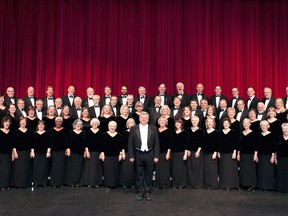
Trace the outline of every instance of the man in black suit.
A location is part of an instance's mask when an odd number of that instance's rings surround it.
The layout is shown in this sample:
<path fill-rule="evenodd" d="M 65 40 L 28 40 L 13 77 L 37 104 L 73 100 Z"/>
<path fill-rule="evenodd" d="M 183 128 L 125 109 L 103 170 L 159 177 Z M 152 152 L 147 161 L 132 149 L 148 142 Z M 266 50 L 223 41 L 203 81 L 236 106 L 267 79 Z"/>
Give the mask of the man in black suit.
<path fill-rule="evenodd" d="M 88 108 L 94 105 L 93 100 L 94 93 L 94 89 L 92 87 L 88 87 L 86 91 L 87 93 L 87 97 L 83 98 L 82 101 L 82 107 L 88 107 Z"/>
<path fill-rule="evenodd" d="M 243 100 L 244 100 L 243 98 L 239 97 L 239 91 L 237 87 L 233 87 L 235 88 L 232 88 L 232 97 L 228 102 L 228 107 L 232 107 L 236 109 L 237 109 L 237 103 L 240 99 Z"/>
<path fill-rule="evenodd" d="M 88 108 L 89 113 L 91 118 L 98 118 L 101 114 L 102 107 L 100 103 L 100 97 L 99 95 L 95 95 L 91 98 L 93 98 L 93 101 L 94 105 Z"/>
<path fill-rule="evenodd" d="M 135 111 L 135 107 L 134 96 L 132 94 L 128 94 L 130 95 L 127 95 L 127 105 L 129 109 L 129 114 L 131 118 L 132 115 Z"/>
<path fill-rule="evenodd" d="M 11 102 L 12 103 L 16 105 L 17 103 L 17 99 L 14 94 L 15 94 L 14 88 L 12 87 L 8 87 L 6 91 L 7 96 L 5 96 L 4 103 L 7 108 Z"/>
<path fill-rule="evenodd" d="M 246 118 L 248 118 L 249 111 L 247 111 L 249 110 L 245 108 L 245 104 L 244 100 L 239 100 L 237 103 L 237 107 L 236 118 L 239 122 L 239 129 L 241 132 L 243 125 L 243 120 Z"/>
<path fill-rule="evenodd" d="M 75 97 L 74 101 L 74 105 L 71 109 L 71 117 L 75 119 L 79 119 L 81 115 L 82 109 L 81 104 L 82 106 L 82 99 L 79 97 Z"/>
<path fill-rule="evenodd" d="M 257 106 L 257 119 L 261 121 L 264 120 L 268 119 L 267 118 L 267 115 L 265 109 L 265 104 L 263 102 L 259 102 Z"/>
<path fill-rule="evenodd" d="M 127 103 L 127 99 L 128 87 L 126 85 L 122 85 L 121 88 L 121 94 L 118 98 L 118 106 L 121 107 L 122 105 L 126 105 Z"/>
<path fill-rule="evenodd" d="M 46 109 L 43 108 L 43 101 L 42 99 L 38 99 L 37 101 L 36 99 L 36 103 L 35 107 L 36 105 L 35 109 L 36 115 L 39 120 L 42 120 L 43 116 L 44 118 L 46 114 Z"/>
<path fill-rule="evenodd" d="M 246 103 L 246 107 L 248 110 L 253 109 L 251 108 L 257 109 L 257 104 L 261 101 L 256 97 L 255 96 L 255 92 L 253 88 L 251 87 L 250 86 L 247 90 L 248 99 L 247 99 Z"/>
<path fill-rule="evenodd" d="M 43 99 L 43 106 L 46 111 L 48 107 L 52 105 L 53 107 L 55 104 L 54 105 L 55 99 L 54 95 L 53 97 L 54 93 L 54 90 L 52 86 L 47 86 L 46 91 L 46 95 Z"/>
<path fill-rule="evenodd" d="M 25 105 L 25 109 L 26 111 L 29 106 L 35 107 L 36 103 L 36 101 L 38 98 L 34 96 L 35 91 L 33 87 L 31 86 L 29 86 L 27 90 L 27 96 L 23 98 Z"/>
<path fill-rule="evenodd" d="M 156 96 L 160 96 L 161 98 L 161 106 L 166 105 L 168 105 L 170 109 L 171 106 L 172 108 L 172 96 L 166 93 L 166 85 L 163 83 L 161 83 L 158 87 L 158 94 L 156 94 L 152 96 L 151 101 L 150 107 L 151 107 L 155 106 L 155 102 L 154 104 L 155 98 Z"/>
<path fill-rule="evenodd" d="M 130 162 L 135 163 L 136 169 L 136 173 L 137 177 L 136 179 L 136 183 L 138 190 L 137 200 L 141 201 L 146 197 L 147 200 L 150 201 L 152 200 L 151 189 L 152 191 L 152 182 L 154 166 L 154 163 L 157 163 L 159 160 L 160 146 L 157 128 L 149 124 L 148 123 L 149 119 L 149 115 L 146 111 L 142 111 L 139 117 L 140 124 L 137 125 L 131 128 L 128 143 L 128 148 L 129 158 Z"/>
<path fill-rule="evenodd" d="M 275 107 L 275 104 L 276 100 L 272 95 L 272 89 L 268 87 L 265 87 L 263 91 L 264 93 L 264 98 L 262 100 L 263 104 L 264 102 L 265 108 L 266 113 L 270 107 Z"/>
<path fill-rule="evenodd" d="M 154 125 L 156 125 L 156 121 L 160 116 L 160 110 L 162 106 L 161 105 L 161 98 L 160 96 L 156 96 L 154 99 L 154 106 L 152 106 L 148 107 L 149 119 L 149 124 Z"/>
<path fill-rule="evenodd" d="M 55 102 L 56 115 L 59 116 L 61 115 L 62 108 L 63 106 L 62 99 L 61 98 L 57 98 L 56 97 Z"/>
<path fill-rule="evenodd" d="M 217 117 L 219 120 L 219 124 L 217 130 L 221 130 L 222 128 L 222 124 L 223 126 L 222 122 L 224 118 L 228 117 L 227 106 L 227 101 L 225 99 L 221 99 L 219 103 L 219 106 L 220 108 L 217 112 Z"/>
<path fill-rule="evenodd" d="M 222 92 L 222 88 L 220 86 L 216 86 L 214 90 L 215 91 L 215 95 L 211 96 L 210 99 L 209 104 L 214 106 L 216 110 L 219 109 L 219 103 L 221 99 L 226 99 L 224 100 L 228 101 L 227 97 L 221 94 Z"/>
<path fill-rule="evenodd" d="M 201 99 L 200 103 L 200 107 L 202 112 L 203 118 L 207 116 L 208 101 L 209 100 L 202 98 L 204 99 Z"/>
<path fill-rule="evenodd" d="M 105 86 L 104 91 L 104 97 L 101 97 L 100 99 L 100 103 L 102 107 L 105 105 L 110 105 L 110 104 L 112 89 L 110 86 Z"/>
<path fill-rule="evenodd" d="M 66 105 L 70 106 L 68 107 L 70 108 L 74 106 L 74 101 L 75 97 L 74 92 L 75 94 L 75 90 L 74 86 L 69 86 L 67 90 L 68 92 L 68 94 L 62 97 L 63 106 Z"/>
<path fill-rule="evenodd" d="M 115 117 L 118 117 L 120 114 L 120 107 L 118 105 L 118 97 L 116 96 L 111 96 L 110 105 Z"/>
<path fill-rule="evenodd" d="M 27 117 L 27 114 L 25 110 L 25 104 L 23 99 L 18 99 L 17 102 L 16 117 L 18 119 L 22 116 Z"/>
<path fill-rule="evenodd" d="M 199 124 L 200 126 L 203 118 L 203 114 L 201 110 L 200 108 L 199 110 L 198 100 L 196 99 L 192 99 L 190 102 L 191 111 L 191 115 L 194 116 L 198 116 L 199 118 Z"/>
<path fill-rule="evenodd" d="M 288 108 L 288 87 L 286 87 L 286 96 L 283 98 L 284 106 L 287 110 Z"/>
<path fill-rule="evenodd" d="M 182 103 L 179 97 L 177 95 L 175 98 L 174 96 L 173 104 L 174 106 L 172 107 L 170 116 L 175 119 L 183 117 L 182 116 L 182 111 L 183 107 L 182 109 L 181 104 Z"/>
<path fill-rule="evenodd" d="M 203 93 L 204 87 L 202 83 L 198 83 L 196 86 L 196 93 L 191 96 L 191 100 L 195 100 L 196 98 L 198 105 L 199 109 L 200 107 L 201 99 L 207 99 L 208 101 L 208 96 L 207 96 Z"/>
<path fill-rule="evenodd" d="M 138 94 L 140 95 L 136 98 L 136 102 L 139 101 L 141 101 L 143 103 L 144 107 L 144 111 L 148 111 L 147 110 L 150 105 L 151 98 L 146 95 L 146 88 L 144 86 L 140 86 L 138 89 Z"/>
<path fill-rule="evenodd" d="M 173 102 L 174 104 L 174 99 L 175 97 L 179 97 L 181 101 L 181 108 L 183 108 L 185 106 L 189 106 L 190 101 L 191 99 L 189 95 L 184 93 L 184 84 L 181 82 L 179 82 L 176 84 L 177 94 L 175 94 L 173 98 Z"/>

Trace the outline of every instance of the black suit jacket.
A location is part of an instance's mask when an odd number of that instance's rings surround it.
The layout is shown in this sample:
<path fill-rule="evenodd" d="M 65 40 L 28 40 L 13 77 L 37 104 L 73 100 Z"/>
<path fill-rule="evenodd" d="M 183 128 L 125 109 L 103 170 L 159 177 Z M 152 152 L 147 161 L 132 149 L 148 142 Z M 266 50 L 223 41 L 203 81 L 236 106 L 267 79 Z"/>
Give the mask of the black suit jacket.
<path fill-rule="evenodd" d="M 243 109 L 242 114 L 240 118 L 239 125 L 239 130 L 241 131 L 243 127 L 243 120 L 246 118 L 248 118 L 249 112 L 250 111 L 246 108 L 244 108 L 244 111 Z M 237 116 L 239 111 L 237 109 L 237 112 L 235 116 L 236 119 Z"/>
<path fill-rule="evenodd" d="M 237 109 L 237 102 L 240 100 L 246 101 L 242 98 L 240 97 L 239 96 L 236 100 L 236 101 L 233 108 Z M 233 99 L 232 97 L 228 102 L 228 107 L 232 107 Z"/>
<path fill-rule="evenodd" d="M 154 125 L 156 125 L 156 121 L 160 116 L 160 111 L 161 107 L 160 107 L 158 112 L 156 111 L 156 107 L 154 106 L 150 106 L 152 107 L 148 107 L 149 119 L 149 124 Z"/>
<path fill-rule="evenodd" d="M 48 106 L 47 97 L 46 95 L 42 100 L 43 100 L 43 108 L 47 110 Z M 55 104 L 55 97 L 51 97 L 53 98 L 53 104 Z"/>
<path fill-rule="evenodd" d="M 198 126 L 200 126 L 202 123 L 203 117 L 204 119 L 203 113 L 201 109 L 198 109 L 196 110 L 194 115 L 199 117 L 199 122 Z"/>
<path fill-rule="evenodd" d="M 36 102 L 38 98 L 34 96 L 34 106 L 33 106 L 31 101 L 29 97 L 27 96 L 23 98 L 25 105 L 25 110 L 30 106 L 35 107 L 36 103 Z"/>
<path fill-rule="evenodd" d="M 149 107 L 151 102 L 151 98 L 146 95 L 145 97 L 144 104 L 144 111 L 147 111 L 148 107 Z M 139 95 L 136 99 L 136 103 L 138 101 L 140 101 L 140 97 Z"/>
<path fill-rule="evenodd" d="M 184 93 L 183 94 L 181 99 L 181 103 L 180 107 L 182 107 L 182 108 L 186 106 L 189 106 L 191 99 L 191 98 L 188 94 Z M 172 105 L 173 103 L 173 99 L 176 97 L 178 97 L 178 94 L 175 94 L 172 99 Z M 174 105 L 170 106 L 173 107 L 173 106 Z"/>
<path fill-rule="evenodd" d="M 215 108 L 216 109 L 217 109 L 216 102 L 216 95 L 213 95 L 210 97 L 209 104 L 214 106 Z M 228 101 L 227 97 L 223 95 L 220 95 L 220 99 L 219 101 L 220 103 L 220 100 L 224 99 L 227 101 Z M 219 108 L 219 104 L 218 105 L 218 110 Z"/>
<path fill-rule="evenodd" d="M 198 93 L 194 94 L 191 96 L 191 100 L 189 101 L 193 100 L 197 100 L 199 108 L 200 106 L 200 102 L 198 100 L 197 94 Z M 202 94 L 202 99 L 205 99 L 209 101 L 208 98 L 208 96 L 204 94 Z"/>
<path fill-rule="evenodd" d="M 177 111 L 176 115 L 174 115 L 174 108 L 171 108 L 171 111 L 170 116 L 175 119 L 183 117 L 182 116 L 182 110 L 184 109 L 180 106 L 178 109 L 178 113 Z"/>
<path fill-rule="evenodd" d="M 73 101 L 72 105 L 71 105 L 68 95 L 66 95 L 62 97 L 62 103 L 64 105 L 62 106 L 67 105 L 71 108 L 72 107 L 74 107 L 74 100 L 76 96 L 74 94 Z"/>
<path fill-rule="evenodd" d="M 171 95 L 165 93 L 164 96 L 164 105 L 167 105 L 171 108 L 173 106 L 173 102 L 172 97 Z M 161 96 L 158 94 L 154 94 L 156 95 L 153 95 L 151 99 L 150 106 L 151 107 L 155 106 L 155 102 L 154 101 L 156 96 Z M 161 98 L 162 100 L 162 97 Z"/>
<path fill-rule="evenodd" d="M 104 96 L 105 97 L 101 97 L 100 100 L 100 106 L 102 106 L 102 108 L 105 104 L 106 106 L 106 97 Z M 111 96 L 110 99 L 111 101 Z"/>
<path fill-rule="evenodd" d="M 114 107 L 116 107 L 116 114 L 112 106 L 110 104 L 111 109 L 114 114 L 115 117 L 118 117 L 120 114 L 120 107 L 118 105 Z"/>
<path fill-rule="evenodd" d="M 122 96 L 121 94 L 119 97 L 118 95 L 118 106 L 121 107 L 123 105 Z M 127 96 L 126 94 L 126 98 L 127 100 Z M 124 105 L 126 105 L 125 103 Z"/>
<path fill-rule="evenodd" d="M 273 97 L 271 97 L 269 101 L 268 105 L 265 110 L 267 112 L 270 107 L 275 107 L 275 105 L 276 99 Z M 262 101 L 265 105 L 266 98 L 263 98 Z"/>
<path fill-rule="evenodd" d="M 141 150 L 141 144 L 142 146 L 141 139 L 139 124 L 135 126 L 133 126 L 130 130 L 130 132 L 128 142 L 128 148 L 129 158 L 134 158 L 134 150 Z M 154 158 L 159 158 L 160 150 L 160 145 L 158 133 L 157 129 L 155 126 L 148 124 L 148 135 L 147 142 L 148 150 L 154 150 Z"/>
<path fill-rule="evenodd" d="M 5 96 L 4 99 L 4 103 L 7 108 L 11 102 L 12 104 L 12 102 L 8 96 Z M 17 102 L 18 98 L 14 97 L 15 103 L 16 106 L 17 104 Z"/>
<path fill-rule="evenodd" d="M 287 110 L 286 105 L 288 96 L 287 98 L 287 96 L 283 98 L 282 98 L 284 105 L 284 106 Z"/>
<path fill-rule="evenodd" d="M 260 120 L 260 121 L 268 119 L 267 118 L 267 113 L 268 112 L 264 111 L 262 116 Z M 258 114 L 259 114 L 258 112 L 256 117 L 258 120 Z"/>
<path fill-rule="evenodd" d="M 23 114 L 18 107 L 17 109 L 16 107 L 16 118 L 19 119 L 22 115 L 23 117 Z M 25 109 L 24 111 L 26 112 Z M 26 114 L 27 116 L 27 113 Z"/>
<path fill-rule="evenodd" d="M 76 106 L 72 107 L 70 110 L 71 116 L 73 119 L 79 119 L 77 112 L 77 109 L 74 107 Z M 81 110 L 82 112 L 82 108 L 81 106 Z"/>
<path fill-rule="evenodd" d="M 91 118 L 96 118 L 100 117 L 96 115 L 95 108 L 96 107 L 92 106 L 88 108 L 88 112 L 89 112 Z M 102 106 L 99 106 L 100 110 L 100 114 L 98 115 L 101 115 Z"/>
<path fill-rule="evenodd" d="M 248 108 L 248 103 L 249 97 L 246 102 L 245 107 L 250 110 L 251 109 L 253 108 L 257 110 L 257 106 L 260 101 L 257 97 L 254 97 L 250 104 L 250 105 Z"/>
<path fill-rule="evenodd" d="M 82 101 L 82 107 L 86 107 L 89 108 L 89 103 L 88 102 L 89 98 L 87 97 L 85 98 L 83 98 Z M 92 101 L 94 100 L 92 99 L 91 99 Z"/>

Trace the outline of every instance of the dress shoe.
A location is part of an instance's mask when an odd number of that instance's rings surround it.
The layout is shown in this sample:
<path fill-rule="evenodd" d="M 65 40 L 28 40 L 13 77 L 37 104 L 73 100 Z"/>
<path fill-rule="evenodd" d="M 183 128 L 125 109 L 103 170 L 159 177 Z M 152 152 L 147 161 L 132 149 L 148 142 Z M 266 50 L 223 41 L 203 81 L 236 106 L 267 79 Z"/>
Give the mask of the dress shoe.
<path fill-rule="evenodd" d="M 144 199 L 144 195 L 142 194 L 138 194 L 137 196 L 137 200 L 140 201 L 142 201 Z"/>
<path fill-rule="evenodd" d="M 147 201 L 151 201 L 152 199 L 152 195 L 150 194 L 146 194 L 146 199 Z"/>

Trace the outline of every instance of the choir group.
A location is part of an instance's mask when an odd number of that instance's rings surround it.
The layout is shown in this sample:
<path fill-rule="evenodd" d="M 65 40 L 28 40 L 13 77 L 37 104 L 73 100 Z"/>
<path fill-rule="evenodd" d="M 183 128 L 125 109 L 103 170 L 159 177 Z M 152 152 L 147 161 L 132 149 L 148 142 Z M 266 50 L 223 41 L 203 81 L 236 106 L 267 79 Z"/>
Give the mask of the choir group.
<path fill-rule="evenodd" d="M 136 184 L 135 165 L 129 161 L 129 149 L 129 138 L 130 128 L 139 123 L 139 116 L 142 111 L 149 112 L 149 123 L 157 127 L 160 146 L 159 160 L 155 165 L 155 187 L 160 188 L 221 188 L 225 189 L 242 188 L 250 191 L 255 189 L 288 192 L 288 125 L 287 121 L 288 99 L 288 86 L 286 90 L 286 97 L 274 99 L 271 88 L 264 87 L 264 98 L 260 101 L 255 95 L 255 90 L 251 87 L 247 89 L 247 99 L 241 98 L 237 87 L 232 88 L 232 96 L 230 100 L 222 94 L 221 86 L 215 86 L 215 94 L 209 97 L 203 93 L 204 88 L 202 83 L 197 84 L 195 94 L 191 95 L 184 93 L 184 84 L 180 82 L 176 84 L 176 94 L 172 95 L 167 94 L 165 84 L 160 84 L 157 93 L 149 98 L 146 94 L 146 89 L 142 85 L 138 89 L 139 96 L 135 97 L 129 93 L 126 85 L 121 86 L 121 96 L 114 96 L 110 87 L 106 86 L 104 90 L 105 96 L 101 97 L 95 94 L 93 88 L 89 87 L 85 98 L 75 97 L 75 89 L 72 85 L 68 87 L 68 93 L 63 97 L 55 98 L 52 85 L 46 88 L 46 96 L 40 100 L 34 94 L 34 88 L 30 86 L 27 90 L 27 96 L 22 99 L 15 97 L 13 88 L 8 86 L 6 95 L 0 95 L 0 119 L 1 123 L 0 138 L 0 189 L 5 190 L 11 187 L 19 188 L 43 186 L 50 185 L 54 187 L 68 186 L 75 187 L 82 186 L 93 187 L 104 186 L 113 188 L 119 186 L 133 188 Z"/>

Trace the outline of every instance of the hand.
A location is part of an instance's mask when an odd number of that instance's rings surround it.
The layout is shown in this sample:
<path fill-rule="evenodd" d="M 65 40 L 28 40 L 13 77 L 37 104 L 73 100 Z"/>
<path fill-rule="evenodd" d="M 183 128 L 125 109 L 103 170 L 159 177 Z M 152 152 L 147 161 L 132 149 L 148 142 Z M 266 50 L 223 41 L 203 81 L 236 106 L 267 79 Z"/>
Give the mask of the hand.
<path fill-rule="evenodd" d="M 154 158 L 154 163 L 156 164 L 159 160 L 159 158 Z"/>
<path fill-rule="evenodd" d="M 235 160 L 236 158 L 236 153 L 233 153 L 232 156 L 232 160 Z"/>
<path fill-rule="evenodd" d="M 13 152 L 11 155 L 11 161 L 14 161 L 15 159 Z"/>
<path fill-rule="evenodd" d="M 212 158 L 214 161 L 217 157 L 217 153 L 215 151 L 212 156 Z"/>
<path fill-rule="evenodd" d="M 237 160 L 240 161 L 240 154 L 237 155 Z"/>
<path fill-rule="evenodd" d="M 200 152 L 198 151 L 194 154 L 195 158 L 199 158 L 200 156 Z"/>
<path fill-rule="evenodd" d="M 130 158 L 129 161 L 132 163 L 134 163 L 134 158 Z"/>
<path fill-rule="evenodd" d="M 49 152 L 46 153 L 46 158 L 50 158 L 51 157 L 51 153 Z"/>
<path fill-rule="evenodd" d="M 278 161 L 276 157 L 275 159 L 275 163 L 277 166 Z"/>
<path fill-rule="evenodd" d="M 187 154 L 188 157 L 192 156 L 191 155 L 191 151 L 188 151 Z M 195 152 L 195 154 L 196 154 L 196 153 Z"/>
<path fill-rule="evenodd" d="M 91 155 L 90 157 L 90 152 L 88 152 L 90 151 L 86 152 L 86 158 L 90 159 Z"/>
<path fill-rule="evenodd" d="M 119 154 L 118 159 L 120 162 L 122 160 L 122 156 L 123 155 Z"/>
<path fill-rule="evenodd" d="M 126 153 L 122 154 L 122 160 L 126 160 L 126 155 L 124 154 Z"/>
<path fill-rule="evenodd" d="M 255 161 L 257 164 L 259 161 L 258 156 L 254 154 L 253 161 Z"/>
<path fill-rule="evenodd" d="M 217 157 L 220 159 L 221 158 L 221 154 L 219 153 L 217 153 Z"/>
<path fill-rule="evenodd" d="M 34 152 L 30 152 L 30 158 L 35 158 L 35 153 Z"/>
<path fill-rule="evenodd" d="M 165 158 L 167 159 L 165 160 L 169 160 L 170 158 L 170 154 L 167 153 Z M 155 159 L 154 160 L 155 162 Z"/>
<path fill-rule="evenodd" d="M 15 150 L 14 155 L 14 159 L 18 159 L 18 154 Z"/>
<path fill-rule="evenodd" d="M 183 161 L 186 161 L 187 159 L 187 155 L 183 155 Z"/>
<path fill-rule="evenodd" d="M 66 149 L 65 154 L 68 158 L 69 157 L 71 156 L 71 152 L 70 149 Z"/>
<path fill-rule="evenodd" d="M 105 157 L 104 152 L 101 152 L 99 156 L 99 159 L 103 161 L 105 160 Z"/>
<path fill-rule="evenodd" d="M 273 156 L 271 156 L 270 162 L 271 164 L 275 163 L 275 157 Z"/>

